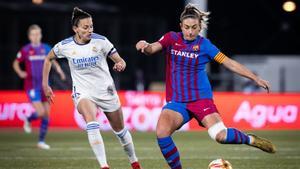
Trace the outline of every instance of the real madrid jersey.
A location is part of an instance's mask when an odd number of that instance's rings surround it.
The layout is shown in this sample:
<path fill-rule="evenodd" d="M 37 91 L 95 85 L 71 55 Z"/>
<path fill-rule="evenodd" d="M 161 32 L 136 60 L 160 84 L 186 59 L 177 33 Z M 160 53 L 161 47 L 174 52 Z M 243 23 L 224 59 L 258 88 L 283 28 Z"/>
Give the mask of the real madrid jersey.
<path fill-rule="evenodd" d="M 207 39 L 198 35 L 196 39 L 192 41 L 184 40 L 182 32 L 169 32 L 162 37 L 158 42 L 161 44 L 166 53 L 167 60 L 166 77 L 166 97 L 167 101 L 187 102 L 202 99 L 208 98 L 208 99 L 212 98 L 212 91 L 211 86 L 206 73 L 205 66 L 209 61 L 215 60 L 220 63 L 221 63 L 225 56 L 220 52 L 218 48 L 214 45 Z"/>
<path fill-rule="evenodd" d="M 73 92 L 84 92 L 88 94 L 103 94 L 109 92 L 114 85 L 113 80 L 109 71 L 108 65 L 106 59 L 116 52 L 116 50 L 110 41 L 106 37 L 93 33 L 90 42 L 86 44 L 78 44 L 74 41 L 73 37 L 68 38 L 58 43 L 54 46 L 53 50 L 55 54 L 58 58 L 67 58 L 69 65 L 71 73 L 73 84 Z"/>

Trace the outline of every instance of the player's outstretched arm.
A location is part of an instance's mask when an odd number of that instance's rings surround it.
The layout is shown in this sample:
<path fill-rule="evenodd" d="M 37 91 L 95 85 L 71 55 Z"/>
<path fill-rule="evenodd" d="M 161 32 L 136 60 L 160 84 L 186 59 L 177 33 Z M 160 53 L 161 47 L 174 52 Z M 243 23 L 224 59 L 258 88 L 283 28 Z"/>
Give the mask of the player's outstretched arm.
<path fill-rule="evenodd" d="M 149 43 L 144 40 L 139 40 L 141 41 L 137 42 L 136 47 L 137 51 L 141 51 L 143 53 L 147 55 L 151 55 L 162 50 L 163 47 L 162 46 L 159 42 Z"/>
<path fill-rule="evenodd" d="M 51 69 L 52 63 L 51 61 L 54 59 L 55 59 L 55 55 L 52 49 L 48 54 L 46 58 L 45 59 L 43 69 L 43 73 L 42 84 L 45 95 L 47 97 L 48 101 L 53 103 L 53 99 L 54 95 L 52 90 L 48 83 L 49 81 L 49 73 Z"/>
<path fill-rule="evenodd" d="M 52 60 L 52 64 L 53 64 L 57 72 L 60 76 L 61 80 L 65 80 L 66 78 L 65 74 L 61 68 L 61 67 L 57 61 L 56 60 Z"/>
<path fill-rule="evenodd" d="M 126 63 L 117 52 L 115 53 L 110 56 L 111 60 L 115 63 L 113 67 L 113 70 L 120 72 L 124 71 L 126 67 Z"/>
<path fill-rule="evenodd" d="M 223 65 L 227 68 L 233 72 L 234 72 L 242 76 L 250 79 L 256 82 L 258 86 L 259 86 L 267 90 L 267 91 L 269 94 L 270 86 L 269 82 L 257 76 L 243 65 L 234 60 L 227 57 L 226 57 L 224 61 L 223 60 Z"/>

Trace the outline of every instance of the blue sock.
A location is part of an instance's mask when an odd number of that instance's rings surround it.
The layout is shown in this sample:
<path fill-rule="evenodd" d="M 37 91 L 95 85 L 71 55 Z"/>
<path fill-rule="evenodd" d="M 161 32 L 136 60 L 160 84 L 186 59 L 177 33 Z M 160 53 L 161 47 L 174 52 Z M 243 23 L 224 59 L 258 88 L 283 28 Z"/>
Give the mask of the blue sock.
<path fill-rule="evenodd" d="M 28 117 L 27 118 L 28 121 L 30 122 L 34 120 L 37 120 L 38 118 L 38 114 L 35 112 L 33 113 Z"/>
<path fill-rule="evenodd" d="M 250 139 L 249 136 L 242 132 L 234 128 L 227 128 L 227 133 L 226 140 L 222 143 L 225 144 L 248 144 L 250 143 Z"/>
<path fill-rule="evenodd" d="M 45 117 L 43 117 L 41 121 L 40 129 L 39 140 L 40 142 L 44 142 L 46 134 L 47 134 L 48 126 L 49 123 L 49 119 Z"/>
<path fill-rule="evenodd" d="M 161 138 L 157 138 L 157 141 L 163 155 L 168 164 L 171 168 L 172 169 L 182 169 L 182 168 L 180 160 L 180 156 L 176 146 L 173 141 L 171 137 L 169 136 L 167 137 Z"/>

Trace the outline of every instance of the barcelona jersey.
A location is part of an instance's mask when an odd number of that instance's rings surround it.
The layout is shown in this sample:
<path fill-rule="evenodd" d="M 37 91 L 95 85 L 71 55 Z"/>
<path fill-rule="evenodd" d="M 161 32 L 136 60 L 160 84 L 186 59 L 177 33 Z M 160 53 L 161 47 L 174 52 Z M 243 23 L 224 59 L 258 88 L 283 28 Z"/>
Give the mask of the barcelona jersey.
<path fill-rule="evenodd" d="M 33 46 L 30 44 L 28 44 L 21 48 L 17 55 L 17 61 L 25 63 L 25 71 L 27 72 L 27 76 L 24 83 L 24 88 L 25 90 L 38 89 L 42 89 L 42 76 L 44 60 L 48 53 L 49 53 L 51 49 L 49 45 L 42 43 L 38 46 Z"/>
<path fill-rule="evenodd" d="M 203 99 L 212 99 L 212 91 L 210 83 L 207 74 L 206 69 L 206 64 L 213 60 L 214 60 L 220 63 L 225 59 L 225 55 L 220 52 L 220 50 L 207 39 L 199 35 L 198 35 L 196 39 L 192 41 L 184 40 L 182 32 L 168 32 L 158 41 L 162 46 L 166 54 L 166 100 L 169 101 L 184 102 L 188 102 Z"/>

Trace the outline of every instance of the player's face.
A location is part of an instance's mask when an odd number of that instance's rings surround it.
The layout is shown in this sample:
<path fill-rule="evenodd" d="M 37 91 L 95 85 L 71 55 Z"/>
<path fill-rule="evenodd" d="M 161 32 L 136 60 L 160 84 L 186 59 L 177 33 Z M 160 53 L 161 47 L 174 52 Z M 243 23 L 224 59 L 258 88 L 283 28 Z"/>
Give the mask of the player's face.
<path fill-rule="evenodd" d="M 41 41 L 42 36 L 41 31 L 40 29 L 34 29 L 30 30 L 30 31 L 28 35 L 28 37 L 31 43 L 34 44 L 39 44 Z"/>
<path fill-rule="evenodd" d="M 201 29 L 200 26 L 199 20 L 194 18 L 187 18 L 183 20 L 181 24 L 180 22 L 181 31 L 182 29 L 183 35 L 185 40 L 192 40 L 196 39 L 196 38 L 199 34 Z"/>
<path fill-rule="evenodd" d="M 91 36 L 93 32 L 93 25 L 92 18 L 85 18 L 80 20 L 77 27 L 74 27 L 74 30 L 76 34 L 77 34 L 80 41 L 85 42 L 89 41 L 91 38 Z"/>

